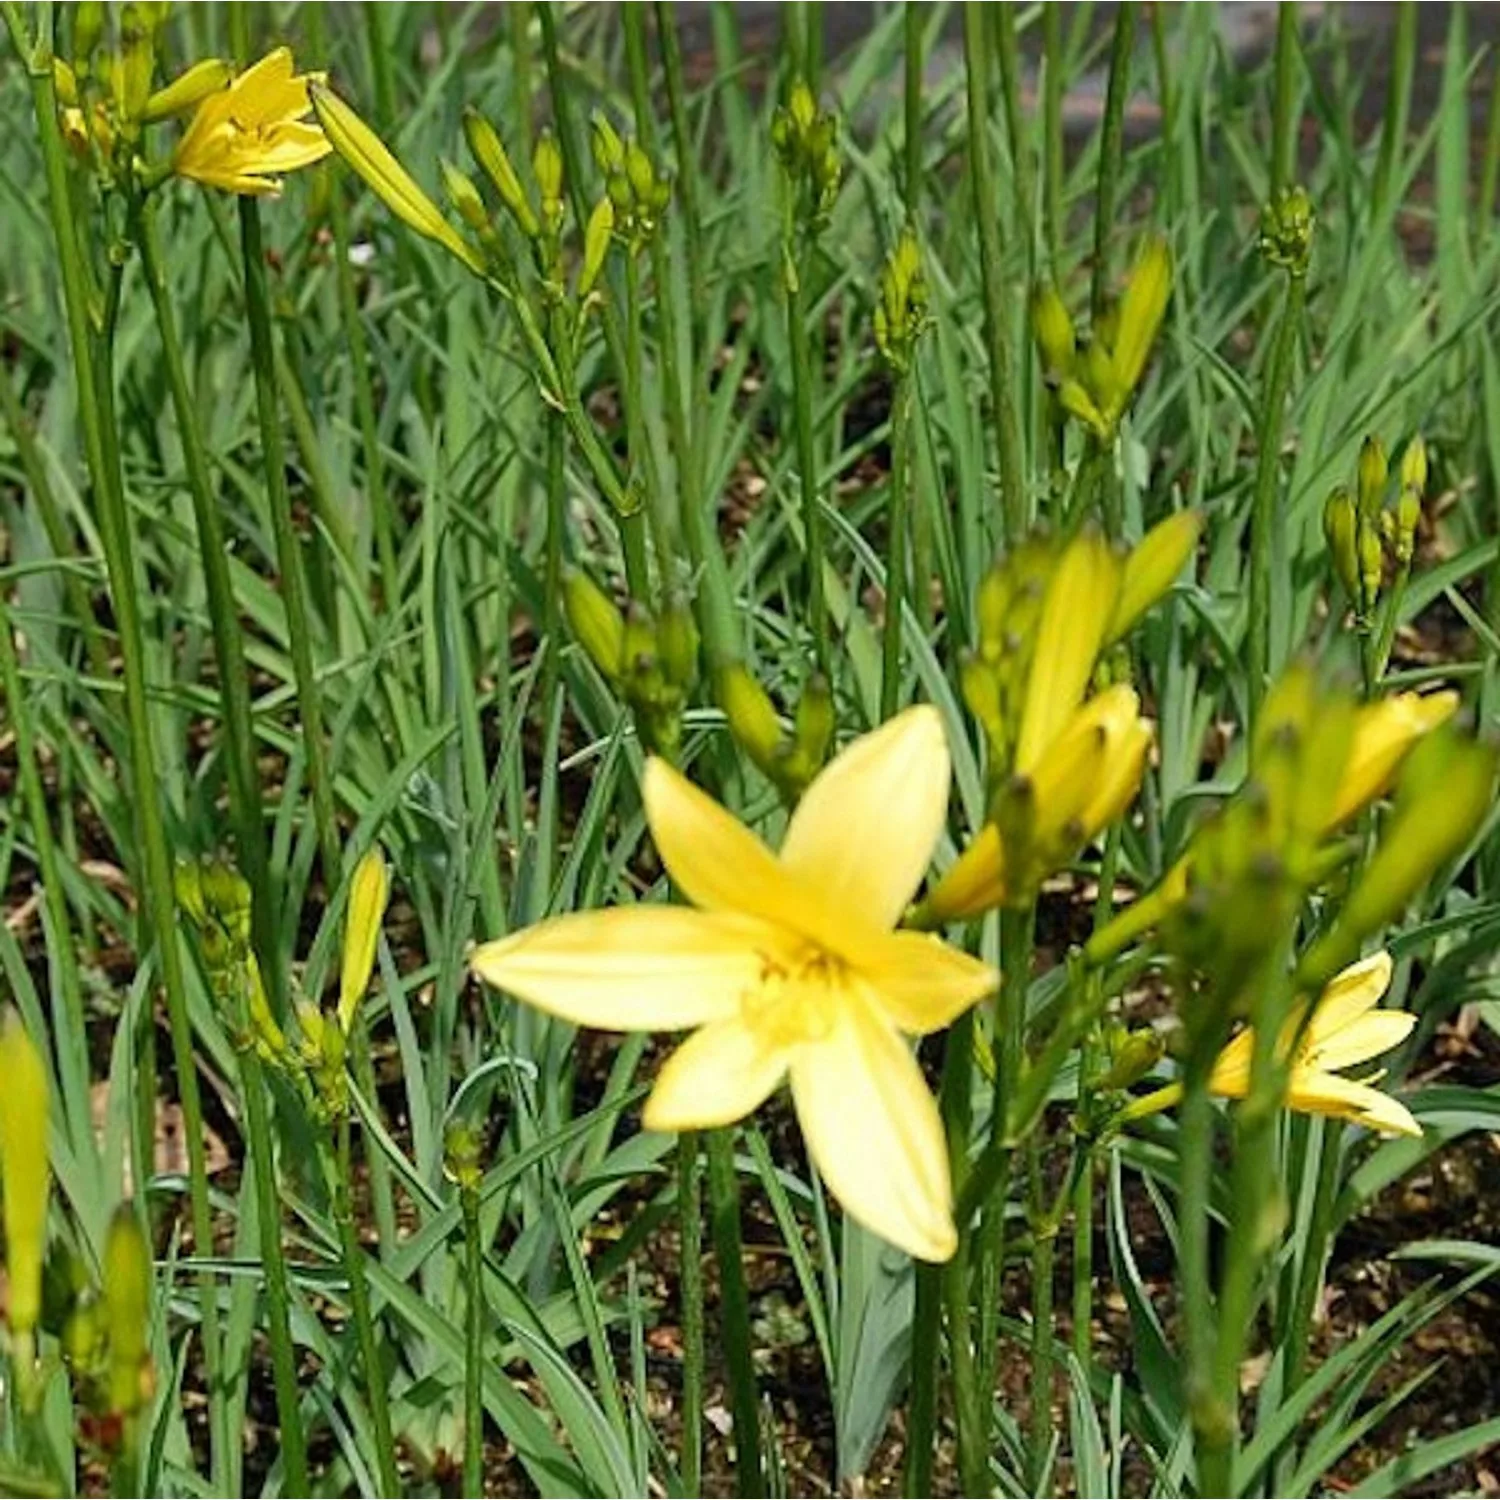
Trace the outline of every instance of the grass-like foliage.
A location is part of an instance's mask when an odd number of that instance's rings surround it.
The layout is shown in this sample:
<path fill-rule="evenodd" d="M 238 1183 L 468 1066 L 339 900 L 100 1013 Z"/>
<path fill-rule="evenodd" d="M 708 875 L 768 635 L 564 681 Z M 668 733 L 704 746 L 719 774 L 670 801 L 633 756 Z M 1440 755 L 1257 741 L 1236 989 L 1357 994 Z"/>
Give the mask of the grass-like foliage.
<path fill-rule="evenodd" d="M 899 6 L 673 7 L 0 4 L 0 891 L 0 1493 L 693 1495 L 703 1493 L 1374 1495 L 1475 1482 L 1474 1456 L 1500 1442 L 1484 1351 L 1495 1215 L 1472 1201 L 1403 1219 L 1405 1184 L 1490 1171 L 1500 1115 L 1495 717 L 1500 710 L 1499 88 L 1459 5 L 1439 37 L 1406 2 L 1371 37 L 1285 4 L 1259 50 L 1209 7 Z"/>

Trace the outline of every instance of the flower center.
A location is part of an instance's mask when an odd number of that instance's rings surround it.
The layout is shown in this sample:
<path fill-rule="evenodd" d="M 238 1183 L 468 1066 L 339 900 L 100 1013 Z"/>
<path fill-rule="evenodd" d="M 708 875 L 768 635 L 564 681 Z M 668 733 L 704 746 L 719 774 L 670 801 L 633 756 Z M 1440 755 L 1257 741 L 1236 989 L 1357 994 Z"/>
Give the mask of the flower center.
<path fill-rule="evenodd" d="M 791 962 L 762 955 L 760 981 L 746 990 L 740 999 L 743 1021 L 770 1047 L 781 1048 L 824 1039 L 832 1029 L 837 991 L 846 980 L 842 961 L 818 948 L 808 948 Z"/>

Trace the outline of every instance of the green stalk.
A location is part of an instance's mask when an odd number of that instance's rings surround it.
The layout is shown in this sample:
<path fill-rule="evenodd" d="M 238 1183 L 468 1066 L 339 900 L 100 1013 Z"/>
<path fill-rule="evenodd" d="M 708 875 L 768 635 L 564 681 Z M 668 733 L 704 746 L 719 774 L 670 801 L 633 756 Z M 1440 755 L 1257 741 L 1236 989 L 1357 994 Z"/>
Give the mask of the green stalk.
<path fill-rule="evenodd" d="M 214 491 L 166 279 L 154 206 L 142 203 L 137 218 L 137 246 L 156 317 L 193 509 L 213 638 L 224 722 L 224 755 L 231 813 L 241 865 L 252 891 L 255 948 L 268 989 L 272 1013 L 283 1018 L 286 1008 L 284 978 L 278 956 L 278 902 L 268 862 L 255 754 L 255 734 L 243 639 L 229 567 L 222 507 Z"/>
<path fill-rule="evenodd" d="M 753 1358 L 748 1289 L 745 1276 L 740 1224 L 740 1192 L 734 1157 L 733 1128 L 716 1128 L 706 1132 L 710 1219 L 721 1283 L 720 1325 L 726 1359 L 735 1448 L 736 1495 L 756 1500 L 768 1494 L 762 1467 L 757 1383 Z"/>
<path fill-rule="evenodd" d="M 1025 118 L 1021 95 L 1022 85 L 1015 7 L 1008 5 L 991 6 L 994 20 L 997 62 L 1011 158 L 1011 171 L 1017 228 L 1028 251 L 1027 260 L 1030 266 L 1033 237 L 1030 227 L 1034 222 L 1034 197 L 1033 164 L 1025 129 Z"/>
<path fill-rule="evenodd" d="M 969 172 L 973 209 L 978 231 L 992 413 L 995 428 L 1004 542 L 1009 546 L 1019 540 L 1029 522 L 1029 502 L 1023 485 L 1019 420 L 1015 406 L 1009 337 L 1009 320 L 1006 316 L 1000 207 L 995 186 L 988 133 L 988 30 L 984 5 L 966 0 L 963 11 L 967 95 Z"/>
<path fill-rule="evenodd" d="M 1042 97 L 1044 144 L 1043 167 L 1043 205 L 1045 233 L 1052 276 L 1056 281 L 1061 275 L 1063 241 L 1065 169 L 1062 115 L 1064 49 L 1061 25 L 1061 7 L 1057 0 L 1045 0 L 1042 10 L 1044 69 Z"/>
<path fill-rule="evenodd" d="M 678 1141 L 678 1199 L 680 1239 L 680 1285 L 683 1356 L 682 1391 L 682 1439 L 679 1474 L 683 1494 L 694 1495 L 701 1493 L 702 1449 L 702 1409 L 706 1385 L 705 1366 L 704 1293 L 702 1267 L 702 1198 L 699 1135 L 695 1132 L 683 1132 Z"/>
<path fill-rule="evenodd" d="M 1020 1080 L 1023 1035 L 1035 928 L 1035 904 L 1022 909 L 1002 908 L 1000 918 L 1002 980 L 995 1002 L 992 1046 L 994 1069 L 990 1131 L 986 1155 L 994 1160 L 997 1169 L 982 1206 L 979 1260 L 979 1345 L 977 1361 L 983 1392 L 993 1388 L 1006 1234 L 1005 1208 L 1011 1177 L 1011 1157 L 1008 1113 L 1014 1106 Z"/>
<path fill-rule="evenodd" d="M 915 230 L 921 223 L 923 138 L 923 87 L 925 78 L 924 31 L 928 8 L 915 0 L 907 0 L 904 9 L 904 161 L 903 186 L 907 221 Z"/>
<path fill-rule="evenodd" d="M 462 1492 L 470 1500 L 483 1496 L 483 1436 L 482 1369 L 484 1318 L 485 1310 L 483 1252 L 479 1220 L 480 1196 L 477 1182 L 467 1182 L 460 1189 L 464 1242 L 465 1282 L 464 1446 Z"/>
<path fill-rule="evenodd" d="M 989 1397 L 976 1372 L 974 1313 L 969 1290 L 969 1269 L 973 1240 L 970 1230 L 971 1216 L 960 1209 L 955 1218 L 959 1246 L 947 1264 L 932 1269 L 940 1277 L 958 1443 L 958 1462 L 962 1493 L 975 1496 L 989 1494 Z M 940 1091 L 940 1104 L 947 1134 L 955 1200 L 962 1206 L 967 1181 L 974 1057 L 974 1010 L 969 1009 L 949 1028 Z M 923 1462 L 931 1467 L 930 1433 L 924 1443 Z M 908 1492 L 919 1496 L 930 1492 L 926 1486 Z"/>
<path fill-rule="evenodd" d="M 1475 220 L 1476 235 L 1486 236 L 1491 232 L 1496 206 L 1497 188 L 1500 184 L 1500 55 L 1497 56 L 1492 76 L 1484 144 L 1481 161 Z"/>
<path fill-rule="evenodd" d="M 247 322 L 249 326 L 265 480 L 276 545 L 302 735 L 326 885 L 331 889 L 338 883 L 341 860 L 331 780 L 324 737 L 322 705 L 313 662 L 311 628 L 298 539 L 293 526 L 286 482 L 282 434 L 278 409 L 275 349 L 266 277 L 259 204 L 254 198 L 240 196 L 239 203 Z"/>
<path fill-rule="evenodd" d="M 338 1225 L 342 1255 L 349 1286 L 351 1309 L 362 1364 L 376 1449 L 375 1462 L 382 1496 L 400 1496 L 401 1484 L 397 1467 L 386 1380 L 380 1359 L 359 1232 L 353 1208 L 352 1183 L 351 1124 L 348 1109 L 344 1109 L 333 1129 L 334 1161 L 334 1216 Z M 470 1300 L 476 1296 L 477 1280 L 469 1280 Z"/>
<path fill-rule="evenodd" d="M 908 1496 L 932 1495 L 933 1453 L 937 1403 L 937 1367 L 942 1317 L 944 1268 L 920 1261 L 915 1267 L 915 1284 L 906 1421 L 906 1438 L 902 1492 Z"/>
<path fill-rule="evenodd" d="M 384 7 L 372 0 L 366 0 L 361 7 L 363 24 L 374 88 L 377 124 L 382 133 L 388 136 L 396 122 L 395 86 L 392 65 L 392 50 L 386 37 Z"/>
<path fill-rule="evenodd" d="M 806 624 L 811 633 L 817 669 L 826 677 L 830 675 L 830 650 L 825 601 L 824 560 L 824 528 L 818 492 L 818 466 L 813 431 L 813 412 L 816 398 L 808 326 L 806 279 L 811 255 L 804 256 L 802 265 L 793 264 L 794 249 L 790 239 L 785 250 L 788 285 L 788 329 L 792 366 L 796 447 L 806 554 L 807 600 Z M 803 241 L 811 250 L 814 237 L 807 235 Z"/>
<path fill-rule="evenodd" d="M 1289 272 L 1284 302 L 1271 353 L 1265 397 L 1261 417 L 1251 521 L 1250 570 L 1248 612 L 1250 730 L 1254 729 L 1272 665 L 1270 658 L 1270 580 L 1277 528 L 1280 523 L 1276 500 L 1285 409 L 1305 300 L 1305 275 Z"/>
<path fill-rule="evenodd" d="M 625 336 L 621 394 L 625 412 L 629 469 L 628 487 L 631 495 L 647 495 L 646 503 L 621 520 L 622 538 L 626 543 L 628 567 L 632 540 L 627 531 L 639 529 L 636 565 L 639 571 L 640 590 L 632 583 L 632 598 L 649 606 L 651 598 L 644 548 L 644 528 L 648 518 L 653 524 L 658 576 L 664 586 L 674 579 L 671 564 L 674 518 L 665 513 L 659 484 L 654 483 L 653 466 L 646 438 L 642 338 L 643 313 L 638 252 L 634 245 L 625 246 L 624 282 L 625 286 Z"/>
<path fill-rule="evenodd" d="M 691 308 L 700 315 L 707 306 L 708 283 L 703 255 L 699 165 L 695 143 L 688 119 L 680 39 L 677 30 L 677 8 L 665 0 L 658 0 L 655 7 L 656 27 L 671 125 L 677 173 L 675 188 L 682 206 Z"/>
<path fill-rule="evenodd" d="M 1293 109 L 1295 98 L 1295 68 L 1298 39 L 1297 5 L 1283 0 L 1278 6 L 1275 52 L 1275 70 L 1269 195 L 1273 200 L 1296 179 L 1296 122 Z M 1390 119 L 1392 96 L 1388 94 L 1386 119 Z M 1382 142 L 1383 160 L 1386 142 Z M 1390 170 L 1388 162 L 1383 170 Z"/>
<path fill-rule="evenodd" d="M 506 9 L 511 44 L 513 77 L 512 96 L 515 117 L 513 125 L 518 164 L 529 164 L 533 147 L 532 107 L 535 89 L 530 31 L 532 16 L 531 0 L 512 0 Z"/>
<path fill-rule="evenodd" d="M 887 516 L 888 540 L 883 636 L 883 660 L 881 686 L 881 720 L 894 716 L 900 698 L 902 623 L 905 604 L 909 521 L 908 516 L 911 405 L 910 374 L 904 370 L 895 376 L 890 423 L 891 440 L 890 497 Z"/>
<path fill-rule="evenodd" d="M 1052 1406 L 1053 1390 L 1054 1296 L 1055 1251 L 1058 1226 L 1056 1215 L 1045 1203 L 1040 1171 L 1042 1135 L 1035 1130 L 1027 1141 L 1031 1162 L 1032 1234 L 1031 1283 L 1032 1317 L 1031 1380 L 1031 1428 L 1029 1437 L 1030 1483 L 1033 1492 L 1040 1495 L 1054 1428 Z"/>
<path fill-rule="evenodd" d="M 1342 1122 L 1327 1118 L 1324 1122 L 1312 1213 L 1306 1237 L 1301 1247 L 1291 1308 L 1284 1337 L 1279 1341 L 1285 1357 L 1284 1391 L 1288 1397 L 1299 1387 L 1305 1373 L 1312 1316 L 1321 1294 L 1333 1226 L 1333 1211 L 1342 1156 L 1343 1133 Z"/>
<path fill-rule="evenodd" d="M 248 1016 L 243 1016 L 239 1059 L 247 1143 L 254 1171 L 261 1257 L 265 1276 L 267 1307 L 267 1334 L 271 1349 L 283 1475 L 282 1492 L 288 1495 L 308 1495 L 306 1448 L 290 1323 L 290 1293 L 282 1239 L 281 1202 L 273 1153 L 273 1139 L 267 1107 L 268 1089 L 262 1064 L 251 1037 Z"/>
<path fill-rule="evenodd" d="M 27 61 L 47 188 L 48 211 L 57 248 L 85 456 L 97 507 L 123 668 L 132 802 L 142 849 L 145 917 L 149 921 L 166 998 L 187 1148 L 194 1242 L 198 1254 L 211 1257 L 214 1245 L 205 1158 L 203 1119 L 178 933 L 170 856 L 157 781 L 142 621 L 136 590 L 134 546 L 116 435 L 105 423 L 88 320 L 88 298 L 83 261 L 69 199 L 66 155 L 59 128 L 49 40 L 45 33 L 34 54 L 28 44 L 19 8 L 7 0 L 3 14 L 19 54 Z M 212 1276 L 205 1272 L 198 1281 L 204 1370 L 210 1401 L 211 1465 L 215 1488 L 225 1487 L 228 1461 L 225 1394 L 222 1387 L 218 1313 Z M 105 350 L 104 371 L 109 376 L 109 357 Z"/>
<path fill-rule="evenodd" d="M 0 587 L 0 677 L 14 739 L 18 777 L 30 824 L 47 916 L 47 949 L 53 965 L 61 1004 L 54 1007 L 52 1019 L 57 1035 L 58 1064 L 66 1107 L 67 1134 L 80 1164 L 95 1159 L 96 1150 L 90 1103 L 89 1054 L 85 1008 L 66 895 L 52 831 L 46 793 L 40 772 L 30 701 L 23 687 L 4 590 Z M 8 383 L 0 372 L 0 386 Z"/>
<path fill-rule="evenodd" d="M 1123 115 L 1129 92 L 1132 55 L 1137 21 L 1135 0 L 1124 0 L 1116 13 L 1104 115 L 1100 132 L 1090 307 L 1093 322 L 1096 327 L 1107 308 L 1109 297 L 1109 238 L 1116 225 L 1119 180 L 1123 161 Z"/>

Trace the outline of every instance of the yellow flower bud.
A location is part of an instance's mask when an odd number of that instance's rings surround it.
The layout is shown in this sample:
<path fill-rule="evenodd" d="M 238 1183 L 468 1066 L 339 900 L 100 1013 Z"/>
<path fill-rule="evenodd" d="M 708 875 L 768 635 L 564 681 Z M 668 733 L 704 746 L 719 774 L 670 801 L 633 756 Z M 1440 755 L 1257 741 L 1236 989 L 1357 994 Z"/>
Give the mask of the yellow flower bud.
<path fill-rule="evenodd" d="M 152 1257 L 136 1215 L 130 1204 L 121 1204 L 112 1217 L 106 1235 L 102 1266 L 104 1320 L 108 1341 L 107 1401 L 110 1413 L 128 1417 L 138 1412 L 151 1393 L 148 1335 L 152 1290 Z"/>
<path fill-rule="evenodd" d="M 1197 511 L 1185 510 L 1176 513 L 1153 527 L 1126 558 L 1114 613 L 1105 638 L 1106 645 L 1121 639 L 1138 619 L 1169 589 L 1194 551 L 1202 528 L 1202 517 Z"/>
<path fill-rule="evenodd" d="M 1416 535 L 1421 517 L 1421 489 L 1403 487 L 1397 502 L 1395 523 L 1394 552 L 1396 563 L 1403 568 L 1409 567 L 1414 554 Z"/>
<path fill-rule="evenodd" d="M 533 152 L 533 171 L 545 212 L 552 218 L 560 217 L 563 180 L 563 160 L 557 141 L 550 131 L 544 130 L 539 137 Z"/>
<path fill-rule="evenodd" d="M 1384 553 L 1377 527 L 1361 523 L 1358 527 L 1357 541 L 1362 608 L 1367 611 L 1373 608 L 1378 598 L 1383 579 L 1384 563 Z"/>
<path fill-rule="evenodd" d="M 1124 1090 L 1137 1082 L 1154 1068 L 1165 1050 L 1161 1034 L 1149 1027 L 1127 1032 L 1111 1046 L 1112 1062 L 1098 1081 L 1098 1087 L 1107 1090 Z"/>
<path fill-rule="evenodd" d="M 1050 283 L 1037 286 L 1031 297 L 1031 317 L 1033 334 L 1042 358 L 1043 367 L 1049 378 L 1058 379 L 1071 367 L 1076 350 L 1076 336 L 1074 326 L 1065 304 L 1056 289 Z"/>
<path fill-rule="evenodd" d="M 603 675 L 613 683 L 618 683 L 625 668 L 625 633 L 623 616 L 609 596 L 581 569 L 567 572 L 563 582 L 563 604 L 571 629 L 586 653 Z"/>
<path fill-rule="evenodd" d="M 16 1012 L 7 1008 L 0 1020 L 0 1183 L 3 1187 L 3 1217 L 9 1290 L 8 1317 L 12 1337 L 31 1335 L 39 1319 L 50 1173 L 47 1145 L 48 1115 L 48 1077 L 45 1063 Z"/>
<path fill-rule="evenodd" d="M 169 118 L 193 108 L 207 96 L 225 87 L 233 76 L 232 66 L 222 59 L 210 58 L 194 64 L 170 83 L 153 93 L 146 99 L 140 118 L 146 124 Z"/>
<path fill-rule="evenodd" d="M 669 682 L 685 693 L 696 682 L 698 671 L 699 639 L 692 612 L 681 598 L 673 598 L 662 612 L 657 625 L 657 644 L 665 674 Z"/>
<path fill-rule="evenodd" d="M 346 915 L 338 1010 L 339 1025 L 345 1033 L 349 1032 L 357 1008 L 367 989 L 375 961 L 381 926 L 389 895 L 389 871 L 381 849 L 373 845 L 358 863 L 351 879 Z"/>
<path fill-rule="evenodd" d="M 479 253 L 462 238 L 374 132 L 328 87 L 312 81 L 307 88 L 317 117 L 331 146 L 394 214 L 415 231 L 445 248 L 477 275 L 484 273 L 484 262 Z"/>
<path fill-rule="evenodd" d="M 474 182 L 445 158 L 439 161 L 440 174 L 449 200 L 471 230 L 482 237 L 489 236 L 493 231 L 488 212 Z"/>
<path fill-rule="evenodd" d="M 1146 242 L 1131 273 L 1118 309 L 1118 326 L 1113 342 L 1113 372 L 1122 402 L 1129 399 L 1141 380 L 1149 354 L 1162 322 L 1171 291 L 1172 271 L 1170 253 L 1164 240 L 1153 237 Z"/>
<path fill-rule="evenodd" d="M 591 145 L 595 162 L 602 176 L 608 177 L 623 174 L 627 169 L 626 148 L 619 135 L 605 114 L 596 110 L 591 121 Z"/>
<path fill-rule="evenodd" d="M 497 133 L 488 120 L 474 108 L 468 107 L 464 111 L 463 126 L 471 154 L 487 176 L 523 234 L 530 238 L 538 233 L 538 222 L 525 190 Z"/>
<path fill-rule="evenodd" d="M 808 779 L 823 763 L 833 738 L 835 719 L 832 691 L 827 678 L 820 673 L 814 673 L 808 678 L 797 706 L 794 728 L 794 737 L 797 755 L 808 769 Z"/>
<path fill-rule="evenodd" d="M 579 300 L 587 298 L 595 286 L 602 271 L 613 238 L 615 223 L 614 205 L 606 195 L 594 207 L 585 230 L 584 253 L 577 289 Z"/>

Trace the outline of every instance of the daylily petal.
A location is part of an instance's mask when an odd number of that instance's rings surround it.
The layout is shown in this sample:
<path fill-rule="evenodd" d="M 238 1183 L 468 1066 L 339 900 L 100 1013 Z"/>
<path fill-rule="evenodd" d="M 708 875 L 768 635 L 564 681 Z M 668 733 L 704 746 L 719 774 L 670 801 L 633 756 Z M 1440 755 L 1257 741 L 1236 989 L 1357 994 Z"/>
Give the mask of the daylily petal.
<path fill-rule="evenodd" d="M 706 1025 L 685 1041 L 664 1064 L 642 1114 L 645 1128 L 658 1131 L 683 1131 L 731 1124 L 751 1113 L 773 1092 L 787 1071 L 788 1051 L 770 1046 L 736 1014 Z"/>
<path fill-rule="evenodd" d="M 790 963 L 785 935 L 770 925 L 741 916 L 703 913 L 659 903 L 564 915 L 477 948 L 470 963 L 474 971 L 488 983 L 574 1024 L 610 1030 L 680 1029 L 736 1015 L 743 993 L 760 982 L 767 959 Z"/>
<path fill-rule="evenodd" d="M 1308 1067 L 1325 1071 L 1336 1071 L 1363 1063 L 1392 1049 L 1405 1040 L 1415 1026 L 1418 1018 L 1410 1012 L 1385 1009 L 1372 1011 L 1355 1019 L 1306 1052 L 1304 1061 Z"/>
<path fill-rule="evenodd" d="M 1152 732 L 1147 724 L 1137 719 L 1112 736 L 1107 747 L 1094 792 L 1081 814 L 1086 836 L 1090 839 L 1124 815 L 1140 786 L 1152 740 Z"/>
<path fill-rule="evenodd" d="M 964 1011 L 997 988 L 1000 977 L 997 969 L 931 936 L 914 932 L 898 932 L 882 936 L 864 952 L 859 974 L 869 988 L 869 1001 L 906 1034 L 921 1035 L 943 1029 Z"/>
<path fill-rule="evenodd" d="M 816 889 L 811 889 L 773 855 L 766 845 L 718 803 L 663 760 L 654 757 L 648 760 L 643 780 L 643 794 L 648 820 L 659 852 L 674 880 L 694 904 L 708 911 L 745 913 L 795 932 L 835 952 L 843 952 L 852 932 L 863 934 L 871 930 L 859 913 L 834 913 Z"/>
<path fill-rule="evenodd" d="M 1003 845 L 997 826 L 986 823 L 921 904 L 919 910 L 920 925 L 933 926 L 979 914 L 1001 904 L 1006 895 Z"/>
<path fill-rule="evenodd" d="M 1309 1071 L 1294 1075 L 1287 1102 L 1292 1109 L 1340 1118 L 1386 1134 L 1420 1137 L 1423 1130 L 1408 1109 L 1391 1095 L 1370 1086 L 1335 1074 Z"/>
<path fill-rule="evenodd" d="M 829 1188 L 851 1217 L 915 1257 L 932 1261 L 949 1260 L 956 1248 L 946 1144 L 939 1112 L 913 1056 L 895 1029 L 879 1018 L 856 996 L 850 995 L 825 1040 L 800 1047 L 791 1064 L 792 1092 L 809 1153 Z"/>
<path fill-rule="evenodd" d="M 1361 709 L 1356 717 L 1353 741 L 1328 823 L 1330 831 L 1388 790 L 1405 756 L 1421 737 L 1455 713 L 1460 699 L 1455 691 L 1446 690 L 1423 695 L 1415 692 L 1397 694 Z"/>
<path fill-rule="evenodd" d="M 1391 956 L 1382 950 L 1346 967 L 1327 984 L 1319 998 L 1306 1035 L 1305 1046 L 1307 1050 L 1319 1049 L 1336 1034 L 1376 1006 L 1389 987 L 1393 968 Z"/>
<path fill-rule="evenodd" d="M 1022 775 L 1032 772 L 1081 701 L 1115 607 L 1120 585 L 1121 563 L 1102 536 L 1086 531 L 1069 544 L 1053 571 L 1043 605 L 1015 755 L 1015 769 Z"/>
<path fill-rule="evenodd" d="M 1254 1045 L 1254 1028 L 1246 1028 L 1235 1035 L 1220 1053 L 1210 1076 L 1209 1091 L 1215 1095 L 1228 1098 L 1243 1098 L 1248 1092 Z"/>
<path fill-rule="evenodd" d="M 1157 524 L 1129 554 L 1124 564 L 1120 590 L 1107 634 L 1107 641 L 1115 641 L 1124 636 L 1134 624 L 1170 587 L 1195 549 L 1202 526 L 1202 517 L 1197 511 L 1180 511 Z"/>
<path fill-rule="evenodd" d="M 791 819 L 780 853 L 781 862 L 834 906 L 856 911 L 867 923 L 887 930 L 896 924 L 927 869 L 946 818 L 950 781 L 950 757 L 940 714 L 928 704 L 903 711 L 878 730 L 857 738 L 810 783 Z"/>

